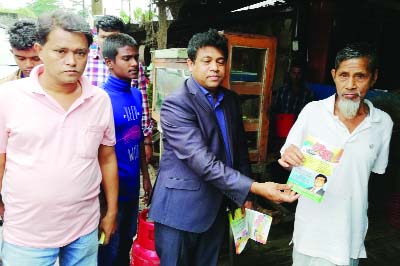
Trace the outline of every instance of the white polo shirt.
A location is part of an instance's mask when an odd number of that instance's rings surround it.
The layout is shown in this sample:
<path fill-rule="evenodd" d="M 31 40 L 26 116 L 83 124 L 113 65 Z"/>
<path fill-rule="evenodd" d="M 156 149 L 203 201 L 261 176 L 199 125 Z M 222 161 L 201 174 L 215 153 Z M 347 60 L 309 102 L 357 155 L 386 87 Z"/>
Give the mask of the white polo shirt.
<path fill-rule="evenodd" d="M 6 165 L 2 185 L 2 192 L 5 205 L 4 230 L 4 241 L 15 245 L 39 248 L 53 248 L 65 246 L 78 238 L 91 232 L 97 228 L 100 218 L 98 197 L 101 174 L 97 156 L 100 144 L 110 146 L 115 145 L 115 133 L 111 102 L 106 92 L 90 84 L 86 78 L 81 78 L 82 94 L 66 112 L 40 85 L 37 78 L 43 70 L 43 66 L 37 66 L 32 71 L 30 77 L 3 84 L 0 90 L 0 153 L 6 153 Z"/>
<path fill-rule="evenodd" d="M 380 174 L 384 174 L 388 161 L 389 147 L 393 124 L 388 114 L 374 107 L 370 101 L 364 100 L 369 107 L 369 114 L 351 134 L 344 124 L 334 114 L 335 95 L 326 99 L 309 103 L 302 111 L 290 132 L 284 145 L 281 149 L 281 153 L 291 144 L 301 147 L 304 140 L 308 135 L 314 136 L 324 143 L 338 147 L 342 147 L 344 151 L 342 158 L 328 181 L 329 185 L 321 203 L 317 203 L 310 199 L 300 196 L 296 211 L 293 241 L 297 251 L 307 255 L 326 259 L 337 265 L 348 265 L 350 259 L 365 258 L 366 254 L 364 242 L 368 226 L 367 210 L 368 206 L 368 182 L 371 171 Z"/>

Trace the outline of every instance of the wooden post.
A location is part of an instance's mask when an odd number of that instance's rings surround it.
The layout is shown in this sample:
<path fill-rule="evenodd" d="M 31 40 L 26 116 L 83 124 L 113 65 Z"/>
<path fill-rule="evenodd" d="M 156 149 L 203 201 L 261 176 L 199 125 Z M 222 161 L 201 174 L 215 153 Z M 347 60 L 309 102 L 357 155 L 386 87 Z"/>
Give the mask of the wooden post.
<path fill-rule="evenodd" d="M 95 15 L 102 15 L 103 13 L 103 5 L 102 0 L 91 0 L 92 6 L 92 14 Z"/>

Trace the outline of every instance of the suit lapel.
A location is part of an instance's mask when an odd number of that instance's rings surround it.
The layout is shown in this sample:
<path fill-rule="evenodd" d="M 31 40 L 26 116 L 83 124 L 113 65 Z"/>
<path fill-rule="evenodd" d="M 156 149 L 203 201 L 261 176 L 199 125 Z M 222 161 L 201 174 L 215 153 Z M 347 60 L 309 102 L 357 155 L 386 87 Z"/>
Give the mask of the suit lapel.
<path fill-rule="evenodd" d="M 188 90 L 191 95 L 193 95 L 194 99 L 194 102 L 199 104 L 207 113 L 212 112 L 213 112 L 213 110 L 204 94 L 200 91 L 198 87 L 195 83 L 192 78 L 189 78 L 186 83 L 187 90 Z"/>
<path fill-rule="evenodd" d="M 205 125 L 208 127 L 213 126 L 217 128 L 218 136 L 223 151 L 224 159 L 225 163 L 227 159 L 226 151 L 225 153 L 224 141 L 221 130 L 214 111 L 209 102 L 208 101 L 207 97 L 202 93 L 195 82 L 192 77 L 186 81 L 186 85 L 188 92 L 194 97 L 193 102 L 199 104 L 204 111 L 206 112 L 205 116 L 210 117 L 212 118 L 213 124 L 214 125 Z M 225 116 L 227 127 L 228 125 L 227 121 L 227 117 Z M 225 112 L 225 106 L 224 108 L 224 114 L 228 113 L 230 112 Z M 230 131 L 228 126 L 228 132 Z"/>

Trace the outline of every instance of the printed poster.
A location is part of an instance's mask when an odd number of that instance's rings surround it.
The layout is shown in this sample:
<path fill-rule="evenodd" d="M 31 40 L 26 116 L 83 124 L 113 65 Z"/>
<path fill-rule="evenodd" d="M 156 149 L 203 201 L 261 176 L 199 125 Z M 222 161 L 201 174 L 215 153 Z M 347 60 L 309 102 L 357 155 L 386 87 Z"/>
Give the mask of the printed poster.
<path fill-rule="evenodd" d="M 343 153 L 343 149 L 326 144 L 311 136 L 308 136 L 304 142 L 301 150 L 305 158 L 303 165 L 297 167 L 293 167 L 288 180 L 287 184 L 293 184 L 293 190 L 300 194 L 317 202 L 321 202 L 327 189 L 328 189 L 332 174 L 334 169 L 337 165 Z"/>
<path fill-rule="evenodd" d="M 240 254 L 245 247 L 249 239 L 256 241 L 263 244 L 266 244 L 268 236 L 272 222 L 272 217 L 266 214 L 246 208 L 243 214 L 241 208 L 237 208 L 234 213 L 234 218 L 229 212 L 228 216 L 235 243 L 235 248 L 236 254 Z"/>

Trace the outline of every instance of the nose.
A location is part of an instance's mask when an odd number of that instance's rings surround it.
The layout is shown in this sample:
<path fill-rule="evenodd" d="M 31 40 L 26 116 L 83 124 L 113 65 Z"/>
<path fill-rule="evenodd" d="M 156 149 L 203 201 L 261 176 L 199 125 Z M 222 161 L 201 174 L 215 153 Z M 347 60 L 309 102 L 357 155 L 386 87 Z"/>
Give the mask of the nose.
<path fill-rule="evenodd" d="M 346 87 L 349 89 L 355 89 L 356 87 L 356 79 L 353 77 L 349 77 L 347 81 Z"/>
<path fill-rule="evenodd" d="M 65 57 L 65 61 L 67 65 L 74 66 L 76 65 L 76 61 L 75 54 L 72 52 L 68 52 L 70 53 L 67 53 Z"/>
<path fill-rule="evenodd" d="M 133 66 L 138 66 L 139 64 L 138 60 L 137 60 L 134 58 L 133 57 L 130 61 L 130 65 Z"/>
<path fill-rule="evenodd" d="M 215 71 L 217 72 L 218 70 L 218 63 L 216 61 L 212 61 L 210 64 L 210 70 Z"/>
<path fill-rule="evenodd" d="M 35 65 L 35 63 L 33 59 L 28 58 L 26 61 L 26 68 L 33 68 Z"/>

